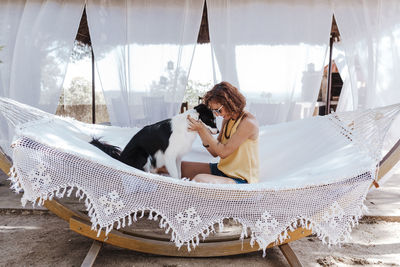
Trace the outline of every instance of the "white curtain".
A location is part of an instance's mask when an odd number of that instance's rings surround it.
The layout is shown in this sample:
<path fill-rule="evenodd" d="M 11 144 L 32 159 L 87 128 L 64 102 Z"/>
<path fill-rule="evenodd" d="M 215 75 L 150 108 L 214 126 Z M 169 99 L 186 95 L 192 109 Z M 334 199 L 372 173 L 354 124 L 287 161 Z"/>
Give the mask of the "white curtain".
<path fill-rule="evenodd" d="M 200 26 L 204 1 L 194 0 L 156 0 L 152 1 L 140 0 L 125 0 L 111 1 L 89 0 L 87 6 L 88 20 L 97 69 L 106 101 L 112 125 L 129 126 L 140 126 L 158 121 L 173 116 L 178 112 L 183 98 L 195 46 Z"/>
<path fill-rule="evenodd" d="M 343 82 L 339 99 L 336 111 L 344 111 L 355 110 L 354 103 L 354 99 L 352 89 L 352 83 L 351 85 L 352 80 L 350 74 L 344 49 L 343 42 L 340 41 L 333 44 L 333 52 L 332 59 L 335 63 L 338 69 L 341 78 Z"/>
<path fill-rule="evenodd" d="M 338 108 L 339 111 L 364 109 L 400 103 L 400 8 L 400 2 L 396 0 L 358 0 L 354 1 L 334 0 L 333 5 L 336 20 L 341 36 L 339 57 L 343 60 L 342 68 L 338 66 L 341 76 L 345 77 Z M 387 152 L 400 138 L 400 119 L 396 119 L 386 137 L 383 152 Z"/>
<path fill-rule="evenodd" d="M 23 11 L 25 0 L 9 0 L 0 2 L 0 96 L 4 96 L 9 97 L 9 91 L 12 57 L 15 45 L 16 35 Z M 10 155 L 11 150 L 9 146 L 11 140 L 9 140 L 13 133 L 12 129 L 7 127 L 7 123 L 4 118 L 0 117 L 0 147 L 6 154 Z"/>
<path fill-rule="evenodd" d="M 400 2 L 396 0 L 371 0 L 367 1 L 359 0 L 354 1 L 338 0 L 333 0 L 335 16 L 341 36 L 341 46 L 346 59 L 350 81 L 351 88 L 345 88 L 352 91 L 349 96 L 340 100 L 347 103 L 342 103 L 342 108 L 346 109 L 371 108 L 400 102 L 400 92 L 399 88 L 400 80 L 400 19 L 399 15 L 400 9 Z"/>
<path fill-rule="evenodd" d="M 295 1 L 289 0 L 275 1 L 271 0 L 263 1 L 237 0 L 207 0 L 210 36 L 210 40 L 221 75 L 221 80 L 225 80 L 237 86 L 246 95 L 248 102 L 247 107 L 257 118 L 261 125 L 280 122 L 312 116 L 322 77 L 324 60 L 327 52 L 332 16 L 332 11 L 328 1 L 312 0 Z"/>
<path fill-rule="evenodd" d="M 0 1 L 0 46 L 4 46 L 0 53 L 0 94 L 41 109 L 48 112 L 55 113 L 63 81 L 82 13 L 85 0 L 16 0 L 11 1 Z M 3 119 L 0 123 L 0 146 L 9 154 L 9 129 Z"/>

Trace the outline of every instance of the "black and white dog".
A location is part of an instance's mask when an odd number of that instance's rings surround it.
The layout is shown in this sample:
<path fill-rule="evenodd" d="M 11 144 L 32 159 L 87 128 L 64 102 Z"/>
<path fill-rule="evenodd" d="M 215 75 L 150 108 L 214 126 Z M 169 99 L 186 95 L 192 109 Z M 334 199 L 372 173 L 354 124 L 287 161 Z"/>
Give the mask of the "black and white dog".
<path fill-rule="evenodd" d="M 218 133 L 214 114 L 205 104 L 201 104 L 192 109 L 168 119 L 146 126 L 134 135 L 122 152 L 118 147 L 98 141 L 95 137 L 90 143 L 116 159 L 135 168 L 150 172 L 154 172 L 158 168 L 165 166 L 171 177 L 181 178 L 181 160 L 184 155 L 189 152 L 196 137 L 196 132 L 188 131 L 188 122 L 187 117 L 188 115 L 197 120 L 201 120 L 205 124 L 212 134 Z"/>

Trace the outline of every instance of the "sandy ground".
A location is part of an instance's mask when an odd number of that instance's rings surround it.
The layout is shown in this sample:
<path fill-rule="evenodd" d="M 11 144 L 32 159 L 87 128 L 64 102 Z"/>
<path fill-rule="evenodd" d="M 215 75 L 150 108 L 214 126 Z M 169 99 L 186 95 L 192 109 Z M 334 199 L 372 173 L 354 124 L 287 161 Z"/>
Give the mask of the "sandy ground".
<path fill-rule="evenodd" d="M 91 240 L 69 230 L 68 224 L 54 215 L 46 211 L 1 210 L 0 215 L 0 266 L 80 266 L 91 244 Z M 315 237 L 306 238 L 293 242 L 291 246 L 304 266 L 400 266 L 400 222 L 377 221 L 369 219 L 363 219 L 359 225 L 353 231 L 351 242 L 344 244 L 341 248 L 337 247 L 329 248 Z M 264 259 L 261 252 L 257 252 L 243 255 L 215 258 L 185 258 L 163 257 L 139 253 L 111 246 L 105 245 L 100 252 L 94 266 L 161 266 L 165 267 L 190 266 L 289 266 L 278 248 L 267 249 L 267 255 Z"/>

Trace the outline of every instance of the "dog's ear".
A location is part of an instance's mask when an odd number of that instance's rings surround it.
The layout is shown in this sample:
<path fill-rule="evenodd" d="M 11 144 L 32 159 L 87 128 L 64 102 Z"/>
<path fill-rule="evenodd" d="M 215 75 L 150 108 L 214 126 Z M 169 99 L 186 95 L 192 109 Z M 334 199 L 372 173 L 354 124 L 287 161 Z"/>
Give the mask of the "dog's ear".
<path fill-rule="evenodd" d="M 202 103 L 198 105 L 193 108 L 198 112 L 201 112 L 199 111 L 210 109 L 204 104 Z"/>

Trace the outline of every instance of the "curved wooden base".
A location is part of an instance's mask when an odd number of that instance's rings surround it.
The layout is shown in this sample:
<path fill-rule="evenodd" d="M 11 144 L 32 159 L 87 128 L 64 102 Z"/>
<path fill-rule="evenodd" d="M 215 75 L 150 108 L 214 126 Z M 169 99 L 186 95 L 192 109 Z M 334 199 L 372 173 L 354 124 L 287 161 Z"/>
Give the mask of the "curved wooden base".
<path fill-rule="evenodd" d="M 249 238 L 242 240 L 233 240 L 227 238 L 212 242 L 202 242 L 194 249 L 189 252 L 185 246 L 178 249 L 173 242 L 166 240 L 159 240 L 162 238 L 155 238 L 139 236 L 132 233 L 128 233 L 117 230 L 112 230 L 106 237 L 104 229 L 97 238 L 97 231 L 91 230 L 91 223 L 88 217 L 81 213 L 72 210 L 55 200 L 45 201 L 44 206 L 51 211 L 70 224 L 70 229 L 80 234 L 101 242 L 140 252 L 167 256 L 188 257 L 214 257 L 241 254 L 257 251 L 259 248 L 257 244 L 252 247 Z M 310 235 L 313 231 L 302 228 L 298 228 L 294 231 L 289 233 L 289 238 L 279 244 L 271 243 L 268 248 L 277 245 L 285 244 L 299 239 L 306 236 Z"/>
<path fill-rule="evenodd" d="M 116 230 L 113 230 L 106 236 L 103 230 L 98 238 L 97 235 L 97 231 L 91 230 L 91 223 L 75 217 L 72 217 L 69 222 L 70 224 L 70 229 L 80 234 L 102 242 L 120 247 L 133 250 L 140 252 L 159 255 L 182 257 L 213 257 L 234 255 L 252 252 L 259 250 L 258 245 L 251 246 L 249 238 L 243 240 L 210 242 L 200 242 L 200 244 L 189 252 L 186 246 L 184 246 L 178 249 L 173 242 L 156 240 L 147 238 L 138 237 L 122 233 Z M 311 234 L 311 231 L 300 228 L 290 233 L 290 238 L 284 241 L 283 244 L 296 240 Z M 272 243 L 267 247 L 272 247 L 276 245 Z"/>

